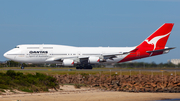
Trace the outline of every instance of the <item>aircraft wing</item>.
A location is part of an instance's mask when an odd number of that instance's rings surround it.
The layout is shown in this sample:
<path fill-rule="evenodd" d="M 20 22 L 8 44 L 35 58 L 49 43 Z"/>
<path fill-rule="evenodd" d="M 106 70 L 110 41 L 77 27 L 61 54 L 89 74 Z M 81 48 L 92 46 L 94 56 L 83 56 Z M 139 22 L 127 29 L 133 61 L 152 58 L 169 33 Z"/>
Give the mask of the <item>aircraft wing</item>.
<path fill-rule="evenodd" d="M 52 61 L 60 61 L 61 62 L 65 59 L 73 59 L 78 57 L 76 56 L 72 56 L 70 57 L 53 57 L 46 60 L 47 62 Z"/>
<path fill-rule="evenodd" d="M 119 52 L 121 53 L 117 53 L 111 54 L 113 53 L 107 54 L 103 54 L 101 55 L 105 58 L 103 59 L 111 59 L 115 58 L 119 55 L 129 54 L 131 52 Z"/>
<path fill-rule="evenodd" d="M 60 61 L 61 62 L 65 59 L 70 59 L 74 60 L 75 59 L 79 59 L 81 63 L 84 62 L 82 63 L 88 62 L 89 56 L 69 56 L 67 57 L 53 57 L 46 60 L 47 62 L 54 61 Z M 119 53 L 112 53 L 114 54 L 111 53 L 107 54 L 109 53 L 103 54 L 100 55 L 102 56 L 96 56 L 99 57 L 103 57 L 105 59 L 109 59 L 116 58 L 117 55 L 122 55 L 130 53 L 131 52 L 121 52 Z"/>

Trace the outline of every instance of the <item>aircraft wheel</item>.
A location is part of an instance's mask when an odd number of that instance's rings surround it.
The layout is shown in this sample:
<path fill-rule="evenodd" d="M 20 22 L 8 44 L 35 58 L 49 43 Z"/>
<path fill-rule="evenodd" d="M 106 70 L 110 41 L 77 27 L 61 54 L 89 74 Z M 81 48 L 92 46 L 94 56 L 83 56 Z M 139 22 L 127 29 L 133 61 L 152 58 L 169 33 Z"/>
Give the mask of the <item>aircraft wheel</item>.
<path fill-rule="evenodd" d="M 81 69 L 78 67 L 80 66 L 76 67 L 76 69 Z"/>
<path fill-rule="evenodd" d="M 89 64 L 88 69 L 92 69 L 92 66 L 90 65 Z"/>
<path fill-rule="evenodd" d="M 80 65 L 79 69 L 83 69 L 82 65 L 81 67 Z"/>
<path fill-rule="evenodd" d="M 92 69 L 92 66 L 90 65 L 88 65 L 83 68 L 85 69 Z"/>
<path fill-rule="evenodd" d="M 21 69 L 24 69 L 23 63 L 21 66 Z"/>

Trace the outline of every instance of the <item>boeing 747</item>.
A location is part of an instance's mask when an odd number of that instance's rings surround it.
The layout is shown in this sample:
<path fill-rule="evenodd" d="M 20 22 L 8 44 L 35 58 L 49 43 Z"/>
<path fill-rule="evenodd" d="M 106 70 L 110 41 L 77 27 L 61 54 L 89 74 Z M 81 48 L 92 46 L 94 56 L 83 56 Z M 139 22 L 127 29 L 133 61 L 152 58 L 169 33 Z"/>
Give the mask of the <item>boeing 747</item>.
<path fill-rule="evenodd" d="M 165 46 L 170 34 L 174 24 L 172 23 L 165 23 L 151 35 L 140 44 L 136 46 L 132 47 L 77 47 L 61 45 L 43 44 L 35 44 L 37 45 L 30 44 L 18 45 L 4 54 L 4 57 L 11 60 L 23 63 L 33 63 L 37 64 L 42 63 L 53 63 L 60 64 L 66 66 L 76 66 L 76 69 L 92 69 L 92 64 L 118 63 L 144 58 L 163 54 L 168 52 L 172 49 L 174 49 L 174 47 L 170 48 L 166 47 Z"/>

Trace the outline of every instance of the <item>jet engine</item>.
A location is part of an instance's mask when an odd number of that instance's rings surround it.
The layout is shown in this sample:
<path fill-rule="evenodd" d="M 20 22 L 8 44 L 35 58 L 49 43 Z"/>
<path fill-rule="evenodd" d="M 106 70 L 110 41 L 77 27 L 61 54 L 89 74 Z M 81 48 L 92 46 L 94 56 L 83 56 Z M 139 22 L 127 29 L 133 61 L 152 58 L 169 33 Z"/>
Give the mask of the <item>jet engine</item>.
<path fill-rule="evenodd" d="M 92 64 L 96 64 L 100 62 L 100 58 L 98 57 L 94 57 L 96 56 L 92 57 L 89 57 L 89 63 Z"/>
<path fill-rule="evenodd" d="M 62 64 L 65 66 L 74 66 L 74 61 L 71 59 L 64 59 Z"/>

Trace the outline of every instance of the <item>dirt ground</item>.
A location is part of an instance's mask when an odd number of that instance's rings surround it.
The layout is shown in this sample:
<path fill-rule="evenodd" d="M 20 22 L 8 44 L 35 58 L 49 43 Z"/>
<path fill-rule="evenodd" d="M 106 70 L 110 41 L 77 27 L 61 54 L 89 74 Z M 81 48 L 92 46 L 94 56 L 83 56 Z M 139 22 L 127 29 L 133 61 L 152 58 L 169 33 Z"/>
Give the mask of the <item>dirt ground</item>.
<path fill-rule="evenodd" d="M 61 87 L 59 91 L 55 91 L 51 90 L 50 92 L 46 93 L 20 93 L 20 92 L 17 94 L 8 93 L 1 95 L 0 96 L 0 101 L 148 101 L 164 99 L 173 99 L 177 98 L 180 99 L 180 93 L 140 93 L 126 92 L 108 91 L 104 91 L 93 88 L 87 88 L 75 89 L 74 86 L 68 85 L 63 85 L 65 86 Z"/>

